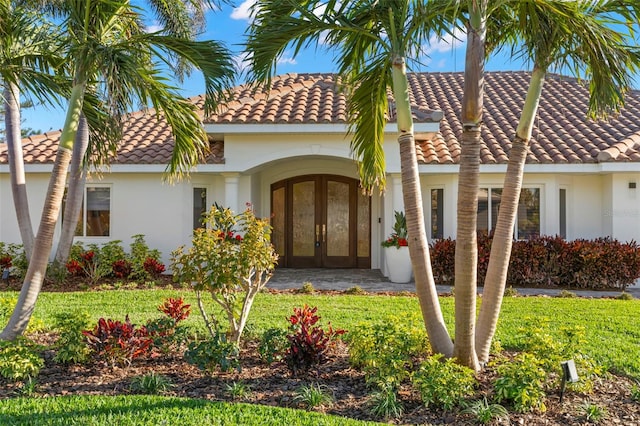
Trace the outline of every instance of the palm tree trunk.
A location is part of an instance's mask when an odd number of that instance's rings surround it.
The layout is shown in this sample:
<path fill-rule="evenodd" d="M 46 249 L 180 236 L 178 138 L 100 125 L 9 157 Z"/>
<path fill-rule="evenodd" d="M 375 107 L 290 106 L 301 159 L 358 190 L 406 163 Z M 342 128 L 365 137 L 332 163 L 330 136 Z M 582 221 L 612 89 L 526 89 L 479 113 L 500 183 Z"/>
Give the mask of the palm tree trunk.
<path fill-rule="evenodd" d="M 490 347 L 495 331 L 506 285 L 507 275 L 512 245 L 513 233 L 515 225 L 526 159 L 534 121 L 537 111 L 546 72 L 537 68 L 532 73 L 531 81 L 512 147 L 509 154 L 509 160 L 504 180 L 502 196 L 484 286 L 482 301 L 477 324 L 476 337 L 476 349 L 480 362 L 488 362 Z"/>
<path fill-rule="evenodd" d="M 26 257 L 30 260 L 33 249 L 34 234 L 31 219 L 27 194 L 20 126 L 20 113 L 19 90 L 18 84 L 5 81 L 4 88 L 5 110 L 5 123 L 7 150 L 13 199 L 20 233 Z"/>
<path fill-rule="evenodd" d="M 453 345 L 443 318 L 431 267 L 429 249 L 426 233 L 422 203 L 422 193 L 420 184 L 412 119 L 408 90 L 408 82 L 404 57 L 398 57 L 394 59 L 392 72 L 393 82 L 393 91 L 396 105 L 398 128 L 400 135 L 398 139 L 399 144 L 403 198 L 406 218 L 409 243 L 409 250 L 415 278 L 416 291 L 432 350 L 448 357 L 453 354 Z"/>
<path fill-rule="evenodd" d="M 470 1 L 470 15 L 467 27 L 467 46 L 465 62 L 464 92 L 462 106 L 463 133 L 461 137 L 461 150 L 457 210 L 457 224 L 455 262 L 455 336 L 454 355 L 458 363 L 478 371 L 480 367 L 475 350 L 475 335 L 477 276 L 477 210 L 478 198 L 481 131 L 483 108 L 486 23 L 485 13 L 486 9 L 486 1 Z"/>
<path fill-rule="evenodd" d="M 59 264 L 63 265 L 67 262 L 83 203 L 83 198 L 87 172 L 87 168 L 82 166 L 84 158 L 89 142 L 89 131 L 87 121 L 83 114 L 80 119 L 73 150 L 72 160 L 69 169 L 69 181 L 67 192 L 65 207 L 63 213 L 62 229 L 55 256 L 55 261 Z"/>
<path fill-rule="evenodd" d="M 16 305 L 8 323 L 0 335 L 0 339 L 13 340 L 25 332 L 35 307 L 35 305 L 45 277 L 55 229 L 64 192 L 67 170 L 71 157 L 71 151 L 66 149 L 59 149 L 56 158 L 52 172 L 41 220 L 32 255 Z"/>
<path fill-rule="evenodd" d="M 50 178 L 45 200 L 38 232 L 34 241 L 34 249 L 16 305 L 8 323 L 0 334 L 0 339 L 12 340 L 23 334 L 27 327 L 34 310 L 37 299 L 42 287 L 52 246 L 55 229 L 59 215 L 64 192 L 68 168 L 71 160 L 73 145 L 82 108 L 85 84 L 77 84 L 73 88 L 63 130 L 60 137 L 60 142 Z"/>

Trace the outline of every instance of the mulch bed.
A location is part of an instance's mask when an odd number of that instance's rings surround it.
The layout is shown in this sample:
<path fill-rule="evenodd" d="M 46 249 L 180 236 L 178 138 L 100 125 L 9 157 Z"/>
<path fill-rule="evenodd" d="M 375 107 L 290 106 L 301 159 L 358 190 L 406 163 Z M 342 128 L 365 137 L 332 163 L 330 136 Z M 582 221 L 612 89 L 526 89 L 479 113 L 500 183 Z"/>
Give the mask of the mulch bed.
<path fill-rule="evenodd" d="M 85 365 L 63 365 L 53 362 L 54 351 L 45 352 L 45 365 L 37 379 L 36 394 L 44 396 L 67 395 L 113 395 L 130 393 L 132 378 L 153 372 L 168 377 L 174 386 L 166 395 L 232 402 L 244 402 L 280 407 L 303 408 L 295 399 L 296 392 L 302 385 L 321 384 L 331 389 L 335 400 L 331 405 L 315 408 L 316 411 L 363 420 L 386 421 L 391 424 L 447 424 L 460 425 L 475 424 L 469 415 L 425 408 L 416 392 L 407 387 L 400 390 L 400 398 L 404 408 L 404 415 L 397 419 L 378 419 L 371 414 L 370 390 L 366 386 L 364 374 L 349 367 L 347 346 L 343 344 L 334 349 L 327 363 L 304 375 L 292 376 L 284 364 L 267 365 L 260 360 L 254 342 L 246 342 L 241 352 L 241 370 L 224 373 L 206 374 L 184 361 L 181 355 L 171 354 L 154 358 L 136 359 L 128 368 L 112 367 L 96 362 Z M 546 402 L 547 410 L 543 413 L 510 414 L 510 424 L 535 426 L 548 425 L 592 425 L 586 418 L 583 406 L 588 403 L 605 409 L 607 414 L 601 425 L 640 426 L 640 403 L 631 399 L 631 390 L 637 383 L 626 377 L 612 375 L 598 381 L 592 393 L 583 395 L 568 390 L 560 404 L 558 391 L 549 394 Z M 0 399 L 15 397 L 21 385 L 0 379 Z M 242 400 L 234 399 L 227 387 L 235 383 L 243 383 L 249 387 L 250 393 Z M 480 393 L 489 393 L 491 388 L 491 371 L 478 374 Z M 49 282 L 44 290 L 55 291 L 77 290 L 73 282 L 59 287 Z M 51 333 L 31 337 L 40 343 L 51 344 L 56 338 Z M 16 289 L 16 282 L 0 285 L 0 290 Z M 158 287 L 170 286 L 168 281 Z"/>

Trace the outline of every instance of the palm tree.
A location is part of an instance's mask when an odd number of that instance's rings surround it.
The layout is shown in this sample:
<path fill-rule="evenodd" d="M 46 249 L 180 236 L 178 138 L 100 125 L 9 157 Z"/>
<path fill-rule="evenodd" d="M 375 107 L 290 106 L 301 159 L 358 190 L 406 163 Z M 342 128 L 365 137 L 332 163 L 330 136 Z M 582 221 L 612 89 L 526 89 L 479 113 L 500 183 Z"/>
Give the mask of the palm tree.
<path fill-rule="evenodd" d="M 394 97 L 399 135 L 403 197 L 410 243 L 409 248 L 421 310 L 433 349 L 449 356 L 453 353 L 453 344 L 444 322 L 432 273 L 422 207 L 422 197 L 416 159 L 415 142 L 406 71 L 409 55 L 419 52 L 428 41 L 433 29 L 443 32 L 449 28 L 443 16 L 422 1 L 380 1 L 362 0 L 345 2 L 335 0 L 323 1 L 267 0 L 255 4 L 253 23 L 248 32 L 247 48 L 250 57 L 252 78 L 261 83 L 268 83 L 273 75 L 278 57 L 292 45 L 296 55 L 301 48 L 310 45 L 325 46 L 338 52 L 336 57 L 343 88 L 347 94 L 350 106 L 349 131 L 353 134 L 351 147 L 358 161 L 362 187 L 369 191 L 376 185 L 384 188 L 385 178 L 384 156 L 382 147 L 385 116 L 388 106 L 387 89 L 391 88 Z"/>
<path fill-rule="evenodd" d="M 159 33 L 149 34 L 141 30 L 139 12 L 130 5 L 128 0 L 68 0 L 58 4 L 66 18 L 61 26 L 69 36 L 66 41 L 72 72 L 72 87 L 64 126 L 62 131 L 31 259 L 16 306 L 7 325 L 0 335 L 0 339 L 13 339 L 25 331 L 42 285 L 65 186 L 65 182 L 78 126 L 85 102 L 85 97 L 95 86 L 101 90 L 99 99 L 103 101 L 110 115 L 119 121 L 139 102 L 151 104 L 156 112 L 172 127 L 175 144 L 171 162 L 167 170 L 171 176 L 179 178 L 185 175 L 207 149 L 207 138 L 194 105 L 177 94 L 174 87 L 165 83 L 157 60 L 176 54 L 203 71 L 206 87 L 205 114 L 212 110 L 223 90 L 231 86 L 234 73 L 230 52 L 214 41 L 198 42 Z"/>
<path fill-rule="evenodd" d="M 0 78 L 3 84 L 4 113 L 7 150 L 13 198 L 21 237 L 27 258 L 31 256 L 34 237 L 27 196 L 20 125 L 20 86 L 26 87 L 40 102 L 49 103 L 46 99 L 54 99 L 58 86 L 54 79 L 47 71 L 61 62 L 58 52 L 57 38 L 51 26 L 42 21 L 38 15 L 24 6 L 25 1 L 9 0 L 0 0 L 0 36 L 2 53 L 0 63 Z"/>
<path fill-rule="evenodd" d="M 109 142 L 117 142 L 117 134 L 106 130 L 113 127 L 100 126 L 105 120 L 99 120 L 91 126 L 92 130 L 81 120 L 71 161 L 60 234 L 54 258 L 57 266 L 63 265 L 68 259 L 82 207 L 85 183 L 90 159 L 85 157 L 89 143 L 90 132 L 94 135 L 93 139 L 102 135 L 109 135 L 113 136 L 110 141 L 105 141 L 107 145 L 114 145 Z M 147 0 L 148 6 L 163 28 L 162 32 L 172 36 L 195 41 L 196 36 L 205 29 L 205 20 L 204 15 L 207 7 L 219 6 L 213 2 L 208 0 Z M 191 72 L 192 66 L 180 56 L 173 55 L 167 59 L 171 59 L 171 68 L 177 78 L 181 81 L 183 77 Z M 60 7 L 54 3 L 48 7 L 56 13 L 60 13 Z M 94 163 L 100 159 L 93 158 Z"/>
<path fill-rule="evenodd" d="M 481 362 L 488 362 L 490 346 L 496 327 L 505 287 L 514 229 L 525 164 L 533 126 L 547 71 L 553 67 L 572 71 L 589 80 L 590 97 L 589 112 L 591 118 L 601 118 L 618 111 L 624 101 L 624 94 L 631 86 L 632 73 L 638 69 L 638 48 L 634 47 L 629 35 L 622 32 L 627 22 L 638 22 L 640 8 L 635 1 L 622 2 L 599 1 L 591 2 L 543 1 L 515 1 L 508 5 L 511 9 L 506 19 L 501 20 L 499 28 L 491 28 L 495 37 L 492 43 L 505 43 L 522 49 L 522 54 L 532 62 L 533 68 L 530 84 L 510 152 L 490 256 L 476 332 L 476 349 Z M 583 69 L 583 76 L 577 73 Z"/>

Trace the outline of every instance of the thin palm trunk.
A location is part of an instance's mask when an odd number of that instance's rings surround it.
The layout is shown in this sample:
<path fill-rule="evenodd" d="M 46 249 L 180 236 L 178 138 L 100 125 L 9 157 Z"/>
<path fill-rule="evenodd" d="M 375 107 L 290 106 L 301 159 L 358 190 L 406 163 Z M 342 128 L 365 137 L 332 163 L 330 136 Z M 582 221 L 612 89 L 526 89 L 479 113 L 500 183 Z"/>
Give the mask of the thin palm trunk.
<path fill-rule="evenodd" d="M 481 131 L 483 108 L 486 22 L 482 11 L 486 10 L 486 6 L 474 1 L 470 7 L 471 12 L 467 32 L 467 47 L 465 63 L 464 92 L 462 107 L 463 132 L 461 138 L 461 148 L 457 211 L 457 226 L 455 260 L 455 335 L 454 356 L 459 363 L 478 371 L 480 367 L 475 349 L 475 334 L 477 279 L 477 211 L 478 197 Z"/>
<path fill-rule="evenodd" d="M 545 71 L 537 68 L 533 71 L 529 88 L 509 157 L 507 169 L 504 179 L 501 201 L 484 285 L 482 301 L 477 324 L 476 337 L 476 351 L 481 362 L 488 362 L 490 347 L 495 332 L 505 289 L 513 236 L 524 172 L 525 164 L 535 116 L 537 111 L 545 76 Z"/>
<path fill-rule="evenodd" d="M 34 234 L 30 214 L 27 193 L 20 125 L 20 113 L 19 88 L 17 83 L 5 82 L 4 88 L 5 110 L 5 124 L 7 149 L 13 200 L 20 233 L 24 249 L 27 259 L 30 259 L 33 249 Z"/>
<path fill-rule="evenodd" d="M 69 169 L 69 179 L 60 237 L 56 251 L 55 260 L 58 264 L 63 264 L 67 262 L 72 244 L 83 203 L 83 196 L 87 173 L 86 165 L 83 168 L 83 161 L 89 142 L 89 130 L 86 118 L 82 114 L 79 124 L 73 149 L 73 153 L 71 163 Z"/>
<path fill-rule="evenodd" d="M 431 266 L 430 257 L 422 207 L 422 195 L 417 164 L 416 150 L 408 91 L 408 82 L 405 63 L 403 58 L 399 57 L 393 61 L 393 90 L 396 106 L 399 137 L 401 173 L 403 197 L 409 241 L 409 250 L 414 272 L 416 289 L 424 321 L 432 348 L 436 352 L 449 356 L 453 353 L 453 345 L 443 318 Z"/>
<path fill-rule="evenodd" d="M 60 142 L 50 179 L 37 235 L 34 241 L 34 249 L 16 305 L 8 323 L 0 334 L 0 339 L 12 340 L 23 334 L 27 327 L 34 310 L 45 276 L 53 241 L 54 234 L 59 215 L 63 197 L 68 170 L 72 155 L 73 143 L 77 129 L 82 107 L 85 85 L 79 83 L 73 89 L 63 131 L 60 138 Z"/>

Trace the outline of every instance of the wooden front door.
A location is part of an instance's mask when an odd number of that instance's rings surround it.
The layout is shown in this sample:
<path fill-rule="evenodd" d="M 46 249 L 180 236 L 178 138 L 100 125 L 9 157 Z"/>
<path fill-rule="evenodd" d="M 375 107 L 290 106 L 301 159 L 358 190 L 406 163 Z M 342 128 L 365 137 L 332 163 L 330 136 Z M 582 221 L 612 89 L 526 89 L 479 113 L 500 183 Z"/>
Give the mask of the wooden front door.
<path fill-rule="evenodd" d="M 306 175 L 284 180 L 271 185 L 271 203 L 273 234 L 272 240 L 280 256 L 279 267 L 301 268 L 325 267 L 330 268 L 370 268 L 370 197 L 360 194 L 357 180 L 335 175 Z"/>

